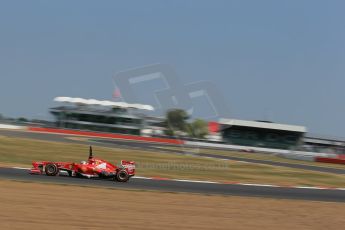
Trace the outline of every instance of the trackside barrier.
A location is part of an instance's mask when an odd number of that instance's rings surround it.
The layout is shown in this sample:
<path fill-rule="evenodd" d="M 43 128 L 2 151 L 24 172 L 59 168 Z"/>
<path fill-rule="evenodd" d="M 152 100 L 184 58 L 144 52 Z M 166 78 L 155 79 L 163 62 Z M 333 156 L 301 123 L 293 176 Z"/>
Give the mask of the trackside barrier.
<path fill-rule="evenodd" d="M 309 161 L 313 162 L 315 158 L 316 157 L 311 155 L 295 154 L 280 154 L 278 155 L 284 158 L 296 160 Z"/>
<path fill-rule="evenodd" d="M 290 150 L 282 149 L 275 149 L 265 148 L 246 146 L 236 145 L 224 144 L 214 143 L 195 141 L 185 141 L 185 145 L 188 145 L 198 147 L 196 146 L 205 147 L 209 147 L 226 149 L 235 150 L 244 150 L 249 151 L 247 150 L 252 150 L 256 152 L 271 153 L 288 153 L 292 152 Z"/>
<path fill-rule="evenodd" d="M 345 161 L 345 154 L 338 154 L 338 158 L 340 159 L 344 159 Z"/>
<path fill-rule="evenodd" d="M 27 127 L 23 126 L 12 125 L 6 124 L 0 124 L 0 129 L 8 129 L 17 130 L 24 129 Z"/>
<path fill-rule="evenodd" d="M 220 144 L 213 143 L 199 142 L 186 141 L 185 144 L 191 146 L 198 147 L 196 146 L 219 148 L 233 150 L 252 150 L 256 152 L 268 153 L 272 153 L 278 156 L 291 159 L 307 161 L 316 161 L 315 159 L 318 157 L 328 159 L 332 159 L 337 158 L 337 154 L 319 153 L 315 152 L 297 151 L 286 150 L 278 149 L 263 148 L 259 147 L 241 146 L 236 145 Z"/>
<path fill-rule="evenodd" d="M 345 159 L 333 158 L 320 157 L 316 157 L 315 160 L 317 162 L 327 163 L 340 164 L 345 164 Z"/>
<path fill-rule="evenodd" d="M 305 152 L 300 151 L 296 152 L 292 152 L 288 154 L 277 154 L 280 156 L 285 158 L 298 160 L 309 161 L 314 161 L 315 163 L 317 157 L 331 158 L 335 158 L 338 156 L 335 154 L 319 153 L 309 152 Z"/>
<path fill-rule="evenodd" d="M 200 146 L 201 147 L 209 147 L 226 149 L 233 150 L 252 150 L 257 152 L 272 153 L 287 153 L 287 154 L 291 152 L 290 150 L 275 149 L 256 147 L 244 146 L 225 144 L 213 143 L 203 142 L 185 141 L 185 145 L 193 146 L 196 147 Z"/>
<path fill-rule="evenodd" d="M 131 135 L 127 135 L 108 133 L 103 133 L 87 131 L 70 130 L 64 129 L 53 128 L 33 127 L 28 127 L 27 129 L 28 131 L 37 132 L 53 133 L 58 134 L 76 135 L 81 136 L 95 137 L 110 138 L 118 139 L 131 140 L 149 142 L 153 142 L 169 144 L 175 144 L 180 145 L 184 143 L 182 140 L 164 138 L 148 137 L 137 136 Z"/>

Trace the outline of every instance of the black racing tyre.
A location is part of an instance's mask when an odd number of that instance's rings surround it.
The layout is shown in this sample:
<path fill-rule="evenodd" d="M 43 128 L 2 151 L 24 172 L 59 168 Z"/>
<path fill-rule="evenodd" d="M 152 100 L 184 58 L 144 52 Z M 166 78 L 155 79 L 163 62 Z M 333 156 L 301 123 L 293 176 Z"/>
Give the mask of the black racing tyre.
<path fill-rule="evenodd" d="M 116 176 L 116 180 L 120 182 L 126 182 L 128 181 L 130 177 L 126 170 L 121 170 L 117 172 Z"/>
<path fill-rule="evenodd" d="M 59 170 L 57 165 L 52 163 L 48 163 L 45 167 L 45 171 L 46 175 L 51 176 L 56 176 L 58 174 Z"/>

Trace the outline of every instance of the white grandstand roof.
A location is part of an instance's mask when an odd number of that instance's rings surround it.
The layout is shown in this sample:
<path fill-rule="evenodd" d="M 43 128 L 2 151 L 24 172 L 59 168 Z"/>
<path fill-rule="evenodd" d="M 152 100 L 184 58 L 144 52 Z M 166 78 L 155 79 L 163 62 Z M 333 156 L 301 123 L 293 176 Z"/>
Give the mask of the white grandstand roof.
<path fill-rule="evenodd" d="M 57 97 L 53 99 L 55 100 L 53 101 L 59 102 L 76 104 L 83 105 L 91 105 L 106 106 L 110 107 L 127 108 L 140 109 L 144 110 L 148 110 L 153 111 L 154 109 L 151 105 L 137 104 L 133 104 L 122 102 L 116 102 L 104 100 L 88 99 L 79 98 L 65 97 Z"/>
<path fill-rule="evenodd" d="M 232 119 L 220 119 L 219 122 L 221 124 L 232 126 L 241 126 L 257 128 L 268 129 L 281 130 L 288 131 L 299 132 L 303 133 L 307 132 L 307 131 L 306 127 L 302 126 L 292 125 L 282 124 L 265 122 L 253 121 L 242 120 Z"/>

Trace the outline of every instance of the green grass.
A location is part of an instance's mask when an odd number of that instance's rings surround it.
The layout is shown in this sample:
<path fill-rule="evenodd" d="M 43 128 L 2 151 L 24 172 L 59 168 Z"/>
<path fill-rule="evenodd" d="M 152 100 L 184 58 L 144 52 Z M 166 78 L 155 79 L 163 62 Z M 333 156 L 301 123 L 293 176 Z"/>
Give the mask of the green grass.
<path fill-rule="evenodd" d="M 345 187 L 345 176 L 326 173 L 320 173 L 316 172 L 257 164 L 246 163 L 234 161 L 225 161 L 198 157 L 159 153 L 147 151 L 117 148 L 94 147 L 94 155 L 107 160 L 119 163 L 120 159 L 137 161 L 137 175 L 144 176 L 153 176 L 171 178 L 221 181 L 233 181 L 247 183 L 268 183 L 286 185 L 332 186 Z M 39 161 L 43 160 L 56 161 L 73 161 L 78 162 L 87 158 L 88 154 L 88 145 L 55 142 L 41 141 L 29 139 L 2 137 L 0 135 L 0 164 L 4 165 L 21 166 L 30 166 L 32 161 Z"/>

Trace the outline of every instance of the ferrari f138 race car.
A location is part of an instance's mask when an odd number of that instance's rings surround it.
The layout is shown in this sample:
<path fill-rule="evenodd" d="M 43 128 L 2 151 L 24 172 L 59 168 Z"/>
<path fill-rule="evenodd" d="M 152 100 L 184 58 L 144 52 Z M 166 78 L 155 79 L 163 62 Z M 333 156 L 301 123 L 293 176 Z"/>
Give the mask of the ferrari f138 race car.
<path fill-rule="evenodd" d="M 131 161 L 126 161 L 122 160 L 120 166 L 117 166 L 99 158 L 93 157 L 92 151 L 92 147 L 90 145 L 89 156 L 88 161 L 81 161 L 80 163 L 66 162 L 61 162 L 41 161 L 32 163 L 33 166 L 28 173 L 33 174 L 45 174 L 48 176 L 56 176 L 60 174 L 60 173 L 64 173 L 72 177 L 91 178 L 109 179 L 110 178 L 120 182 L 127 182 L 131 177 L 135 175 L 135 162 Z"/>

